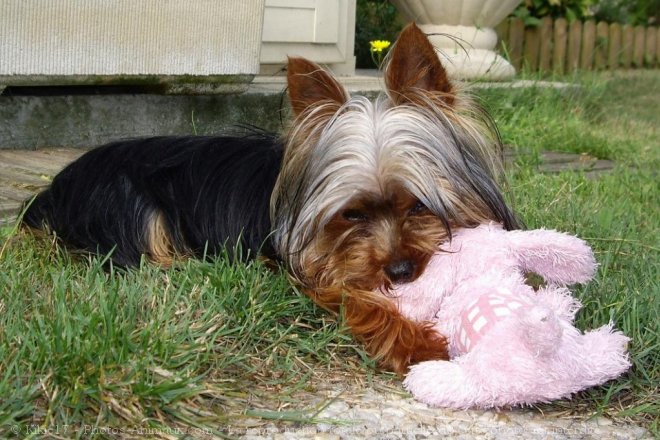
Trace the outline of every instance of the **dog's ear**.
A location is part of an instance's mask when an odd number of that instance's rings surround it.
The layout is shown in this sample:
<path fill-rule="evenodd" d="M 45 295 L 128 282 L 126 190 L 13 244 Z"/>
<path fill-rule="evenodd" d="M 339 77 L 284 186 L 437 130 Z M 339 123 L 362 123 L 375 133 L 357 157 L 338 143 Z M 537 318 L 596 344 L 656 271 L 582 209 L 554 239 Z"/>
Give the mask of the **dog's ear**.
<path fill-rule="evenodd" d="M 411 23 L 402 30 L 391 52 L 385 74 L 385 82 L 391 99 L 397 104 L 408 102 L 410 98 L 420 91 L 436 92 L 446 104 L 451 105 L 454 100 L 453 88 L 434 48 L 424 33 L 419 29 L 415 23 Z"/>
<path fill-rule="evenodd" d="M 348 100 L 348 95 L 344 88 L 328 73 L 315 63 L 303 58 L 293 57 L 288 58 L 287 72 L 288 92 L 292 108 L 296 116 L 300 115 L 307 108 L 321 104 L 330 104 L 327 108 L 334 113 L 343 104 Z"/>

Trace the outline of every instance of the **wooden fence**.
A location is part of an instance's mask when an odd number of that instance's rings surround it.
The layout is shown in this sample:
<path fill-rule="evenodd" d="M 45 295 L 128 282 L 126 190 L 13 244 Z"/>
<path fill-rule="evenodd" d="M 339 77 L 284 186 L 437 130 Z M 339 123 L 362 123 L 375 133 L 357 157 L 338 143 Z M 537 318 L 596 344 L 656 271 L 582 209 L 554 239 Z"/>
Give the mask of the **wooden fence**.
<path fill-rule="evenodd" d="M 510 60 L 517 70 L 523 68 L 534 71 L 565 73 L 577 70 L 634 68 L 647 67 L 660 67 L 660 28 L 654 27 L 633 26 L 590 21 L 583 22 L 577 21 L 569 22 L 562 18 L 554 20 L 546 16 L 538 27 L 525 27 L 522 20 L 518 18 L 510 18 L 498 26 L 496 30 L 500 39 L 500 51 Z"/>

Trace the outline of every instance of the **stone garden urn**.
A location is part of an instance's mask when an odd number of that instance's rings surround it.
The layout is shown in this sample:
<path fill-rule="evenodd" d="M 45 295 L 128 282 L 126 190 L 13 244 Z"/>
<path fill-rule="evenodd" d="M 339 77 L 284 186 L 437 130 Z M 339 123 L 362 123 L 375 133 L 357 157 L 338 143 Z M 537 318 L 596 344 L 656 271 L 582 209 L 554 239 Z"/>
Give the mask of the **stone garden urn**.
<path fill-rule="evenodd" d="M 390 0 L 407 20 L 416 22 L 421 29 L 428 35 L 450 77 L 458 79 L 471 79 L 504 80 L 512 78 L 515 74 L 514 67 L 494 51 L 498 39 L 493 28 L 503 20 L 514 10 L 521 0 Z"/>

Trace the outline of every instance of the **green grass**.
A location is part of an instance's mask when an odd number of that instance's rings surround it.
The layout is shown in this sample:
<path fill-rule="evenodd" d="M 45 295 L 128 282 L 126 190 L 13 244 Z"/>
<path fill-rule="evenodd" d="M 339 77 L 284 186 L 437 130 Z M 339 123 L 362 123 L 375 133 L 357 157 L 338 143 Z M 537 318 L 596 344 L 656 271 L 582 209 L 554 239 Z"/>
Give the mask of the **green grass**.
<path fill-rule="evenodd" d="M 270 272 L 258 262 L 247 265 L 229 263 L 225 257 L 209 262 L 189 261 L 164 272 L 147 264 L 129 271 L 105 270 L 102 260 L 73 257 L 46 239 L 30 237 L 5 227 L 0 233 L 0 436 L 38 437 L 47 429 L 60 428 L 59 437 L 89 437 L 90 430 L 110 427 L 166 429 L 200 429 L 223 436 L 222 425 L 247 426 L 259 420 L 276 420 L 293 423 L 315 420 L 324 402 L 305 399 L 328 381 L 358 381 L 374 377 L 399 386 L 391 375 L 378 375 L 338 322 L 293 289 L 284 276 Z M 611 320 L 632 338 L 630 349 L 634 367 L 624 378 L 542 408 L 634 419 L 657 432 L 660 411 L 659 264 L 660 202 L 657 171 L 660 167 L 660 145 L 657 129 L 660 106 L 660 71 L 618 74 L 602 74 L 576 77 L 581 88 L 560 91 L 547 89 L 485 90 L 479 92 L 496 119 L 505 143 L 536 153 L 545 150 L 576 152 L 613 160 L 617 166 L 611 172 L 590 178 L 578 173 L 538 174 L 535 161 L 518 160 L 510 171 L 507 184 L 511 199 L 528 227 L 549 227 L 581 235 L 593 246 L 600 265 L 595 281 L 574 291 L 584 303 L 576 324 L 581 328 L 597 327 Z M 97 429 L 91 437 L 110 437 Z"/>
<path fill-rule="evenodd" d="M 318 408 L 276 412 L 263 409 L 291 400 L 296 392 L 315 388 L 309 379 L 311 375 L 366 368 L 360 361 L 359 350 L 331 317 L 316 309 L 307 298 L 293 291 L 285 277 L 271 272 L 259 264 L 230 264 L 227 257 L 211 262 L 189 261 L 165 272 L 147 264 L 131 271 L 108 270 L 99 259 L 72 261 L 67 253 L 41 240 L 22 234 L 12 239 L 1 259 L 0 286 L 0 431 L 20 426 L 23 434 L 39 432 L 35 426 L 67 426 L 70 434 L 79 429 L 114 426 L 128 428 L 202 427 L 211 431 L 223 425 L 241 426 L 241 420 L 253 417 L 281 419 L 287 421 L 312 420 Z M 263 401 L 252 406 L 249 400 Z"/>

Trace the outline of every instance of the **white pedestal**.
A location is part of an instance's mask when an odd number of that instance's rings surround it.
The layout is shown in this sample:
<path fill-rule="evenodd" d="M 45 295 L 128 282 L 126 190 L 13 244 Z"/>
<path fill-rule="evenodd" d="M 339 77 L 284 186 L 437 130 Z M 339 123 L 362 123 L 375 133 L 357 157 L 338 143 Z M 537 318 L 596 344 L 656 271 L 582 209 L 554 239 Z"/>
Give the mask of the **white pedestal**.
<path fill-rule="evenodd" d="M 416 22 L 423 31 L 428 35 L 431 42 L 439 53 L 439 57 L 451 77 L 458 79 L 471 79 L 504 80 L 512 78 L 515 74 L 515 69 L 495 52 L 497 37 L 493 28 L 515 9 L 522 0 L 390 0 L 408 20 Z"/>
<path fill-rule="evenodd" d="M 510 63 L 496 53 L 494 49 L 497 43 L 497 37 L 495 31 L 490 28 L 480 28 L 469 26 L 430 25 L 419 25 L 422 31 L 428 35 L 430 41 L 438 52 L 439 57 L 449 76 L 458 79 L 508 80 L 515 76 L 515 69 Z"/>

